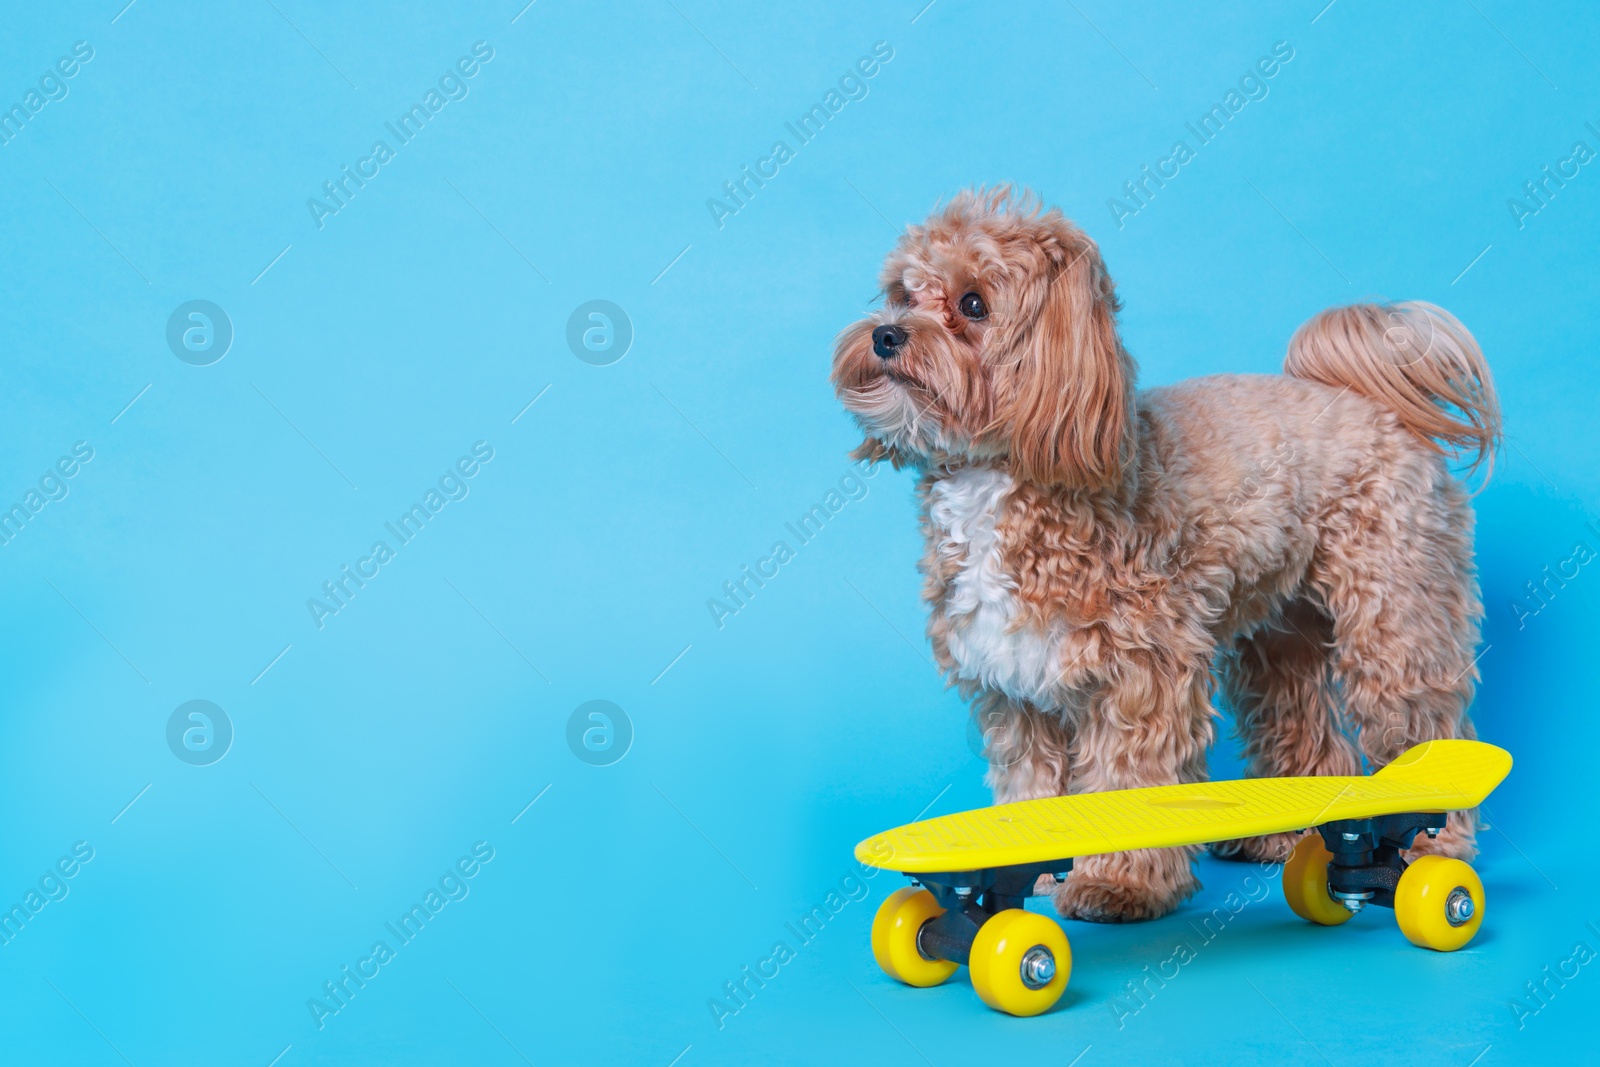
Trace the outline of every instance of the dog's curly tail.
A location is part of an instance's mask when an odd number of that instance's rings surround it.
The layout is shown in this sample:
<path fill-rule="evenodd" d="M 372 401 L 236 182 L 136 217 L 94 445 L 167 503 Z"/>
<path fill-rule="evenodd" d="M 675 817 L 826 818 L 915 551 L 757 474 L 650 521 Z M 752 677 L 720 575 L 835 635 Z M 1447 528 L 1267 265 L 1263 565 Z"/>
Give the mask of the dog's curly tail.
<path fill-rule="evenodd" d="M 1324 310 L 1301 326 L 1290 340 L 1283 373 L 1335 387 L 1349 388 L 1392 410 L 1405 427 L 1437 451 L 1463 461 L 1470 456 L 1472 472 L 1484 464 L 1487 479 L 1501 440 L 1501 412 L 1488 366 L 1477 342 L 1461 322 L 1442 308 L 1420 300 L 1388 304 L 1361 303 Z"/>

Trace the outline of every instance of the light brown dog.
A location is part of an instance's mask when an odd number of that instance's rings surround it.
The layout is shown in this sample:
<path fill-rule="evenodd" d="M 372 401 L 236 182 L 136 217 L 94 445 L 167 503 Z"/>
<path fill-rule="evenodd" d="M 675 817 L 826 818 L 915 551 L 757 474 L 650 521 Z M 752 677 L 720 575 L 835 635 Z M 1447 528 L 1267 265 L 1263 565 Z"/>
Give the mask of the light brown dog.
<path fill-rule="evenodd" d="M 881 271 L 884 308 L 839 335 L 832 372 L 837 394 L 868 437 L 856 454 L 917 469 L 927 550 L 922 561 L 933 651 L 983 726 L 996 801 L 1204 780 L 1214 728 L 1213 678 L 1221 680 L 1253 776 L 1361 774 L 1425 739 L 1474 736 L 1466 714 L 1478 676 L 1474 659 L 1482 614 L 1474 572 L 1469 495 L 1447 466 L 1449 454 L 1492 459 L 1501 423 L 1491 378 L 1475 340 L 1452 315 L 1428 303 L 1358 304 L 1319 313 L 1292 338 L 1282 376 L 1228 374 L 1135 393 L 1135 365 L 1117 335 L 1118 298 L 1095 243 L 1057 212 L 1006 189 L 965 193 L 901 239 Z M 1062 915 L 1105 922 L 1149 918 L 1170 912 L 1197 888 L 1190 850 L 1166 848 L 1082 859 L 1054 898 Z M 1446 832 L 1417 848 L 1469 859 L 1474 853 L 1475 813 L 1453 813 Z M 1213 845 L 1218 856 L 1283 860 L 1289 835 Z"/>

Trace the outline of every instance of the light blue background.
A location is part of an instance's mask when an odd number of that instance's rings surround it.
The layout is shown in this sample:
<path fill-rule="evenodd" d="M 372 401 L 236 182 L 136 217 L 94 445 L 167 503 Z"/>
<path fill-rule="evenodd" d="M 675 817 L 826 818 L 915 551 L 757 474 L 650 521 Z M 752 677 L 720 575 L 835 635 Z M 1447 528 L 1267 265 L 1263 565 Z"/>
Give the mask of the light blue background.
<path fill-rule="evenodd" d="M 910 3 L 744 6 L 701 0 L 370 6 L 255 0 L 237 6 L 113 0 L 85 6 L 12 5 L 0 43 L 0 102 L 10 105 L 80 39 L 96 55 L 0 154 L 0 499 L 12 503 L 80 439 L 96 456 L 0 555 L 5 696 L 0 903 L 16 902 L 78 840 L 96 855 L 0 954 L 0 1043 L 6 1062 L 300 1064 L 1153 1062 L 1528 1062 L 1585 1048 L 1600 981 L 1586 966 L 1520 1027 L 1510 1003 L 1582 941 L 1600 951 L 1591 779 L 1596 739 L 1594 563 L 1521 624 L 1511 602 L 1582 541 L 1600 549 L 1594 445 L 1597 163 L 1518 229 L 1506 201 L 1600 125 L 1599 25 L 1587 5 L 1475 2 L 1183 5 Z M 1481 838 L 1491 918 L 1471 948 L 1447 957 L 1412 949 L 1382 911 L 1329 931 L 1297 922 L 1274 885 L 1120 1028 L 1113 998 L 1252 872 L 1203 860 L 1203 894 L 1167 920 L 1125 928 L 1069 924 L 1077 965 L 1061 1008 L 1033 1021 L 988 1012 L 961 976 L 935 991 L 900 988 L 876 971 L 866 944 L 872 909 L 900 879 L 882 875 L 720 1030 L 706 1004 L 852 871 L 850 847 L 873 830 L 987 802 L 959 703 L 928 664 L 914 563 L 920 551 L 909 477 L 885 470 L 721 630 L 705 605 L 844 475 L 855 436 L 826 384 L 832 336 L 866 309 L 895 230 L 965 185 L 1006 179 L 1033 186 L 1097 237 L 1125 301 L 1124 334 L 1148 384 L 1217 371 L 1274 371 L 1293 328 L 1323 306 L 1373 296 L 1439 301 L 1476 331 L 1498 378 L 1510 443 L 1477 510 L 1487 628 L 1478 729 L 1518 758 Z M 320 631 L 305 603 L 480 439 L 496 451 L 469 488 Z M 481 39 L 495 59 L 322 230 L 304 204 Z M 1269 88 L 1120 230 L 1105 205 L 1281 39 L 1296 50 Z M 469 888 L 319 1031 L 306 1005 L 479 840 L 496 850 Z M 721 230 L 705 205 L 880 40 L 895 58 Z M 227 357 L 207 368 L 179 362 L 163 339 L 169 313 L 197 297 L 225 307 L 237 333 Z M 219 703 L 237 730 L 227 757 L 207 768 L 176 760 L 163 735 L 172 709 L 193 698 Z M 620 363 L 595 368 L 566 348 L 567 315 L 591 298 L 625 307 L 637 336 Z M 625 708 L 636 738 L 615 766 L 586 766 L 564 741 L 568 714 L 597 697 Z M 1225 740 L 1213 770 L 1238 769 Z"/>

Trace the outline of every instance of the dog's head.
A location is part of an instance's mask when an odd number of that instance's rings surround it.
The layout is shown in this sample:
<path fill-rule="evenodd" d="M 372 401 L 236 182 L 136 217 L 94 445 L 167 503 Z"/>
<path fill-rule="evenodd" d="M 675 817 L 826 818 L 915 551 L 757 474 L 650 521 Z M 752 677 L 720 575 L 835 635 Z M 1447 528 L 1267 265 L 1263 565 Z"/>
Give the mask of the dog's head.
<path fill-rule="evenodd" d="M 1033 197 L 1007 188 L 964 192 L 922 225 L 910 227 L 887 259 L 880 277 L 884 307 L 842 332 L 836 343 L 832 379 L 840 399 L 868 437 L 856 455 L 913 463 L 976 461 L 1005 463 L 1019 480 L 1091 490 L 1116 484 L 1131 460 L 1133 363 L 1120 344 L 1114 317 L 1120 305 L 1095 243 L 1054 209 L 1043 211 Z"/>

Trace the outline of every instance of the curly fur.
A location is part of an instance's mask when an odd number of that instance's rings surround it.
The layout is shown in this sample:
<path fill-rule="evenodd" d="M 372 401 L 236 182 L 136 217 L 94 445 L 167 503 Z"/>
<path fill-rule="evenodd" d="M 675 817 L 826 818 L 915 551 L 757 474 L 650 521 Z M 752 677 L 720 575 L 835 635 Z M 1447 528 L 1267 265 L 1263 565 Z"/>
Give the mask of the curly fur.
<path fill-rule="evenodd" d="M 1253 775 L 1348 774 L 1382 766 L 1407 746 L 1432 738 L 1468 736 L 1480 621 L 1468 493 L 1446 466 L 1448 453 L 1492 456 L 1500 427 L 1490 373 L 1472 336 L 1448 313 L 1429 304 L 1359 305 L 1322 312 L 1294 336 L 1282 376 L 1227 374 L 1136 392 L 1136 368 L 1116 333 L 1117 296 L 1094 242 L 1057 212 L 1004 189 L 967 192 L 903 237 L 883 268 L 884 308 L 839 335 L 832 372 L 837 393 L 868 437 L 857 453 L 919 470 L 929 637 L 940 666 L 983 722 L 996 801 L 1203 780 L 1214 731 L 1213 688 L 1221 680 Z M 1190 849 L 1164 849 L 1081 859 L 1055 899 L 1061 914 L 1104 922 L 1167 914 L 1197 888 Z M 1461 812 L 1426 850 L 1470 858 L 1476 820 Z M 1281 860 L 1289 839 L 1277 836 L 1213 845 L 1218 856 Z M 879 325 L 901 326 L 908 340 L 888 357 L 875 353 L 871 332 Z M 971 319 L 960 308 L 964 294 L 979 293 L 988 315 Z"/>

